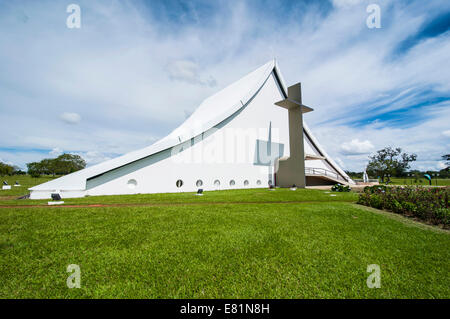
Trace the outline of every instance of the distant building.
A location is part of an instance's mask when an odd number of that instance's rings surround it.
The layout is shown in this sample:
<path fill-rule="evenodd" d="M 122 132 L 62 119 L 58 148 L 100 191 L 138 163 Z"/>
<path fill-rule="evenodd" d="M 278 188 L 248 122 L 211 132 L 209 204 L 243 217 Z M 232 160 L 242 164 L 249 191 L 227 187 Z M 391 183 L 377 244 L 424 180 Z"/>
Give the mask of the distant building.
<path fill-rule="evenodd" d="M 271 184 L 283 187 L 313 185 L 323 185 L 339 183 L 346 184 L 354 183 L 340 167 L 327 155 L 303 120 L 303 114 L 313 110 L 302 104 L 300 83 L 286 88 L 276 61 L 273 60 L 205 100 L 184 123 L 167 136 L 150 146 L 121 156 L 31 188 L 30 199 L 50 198 L 52 193 L 59 193 L 62 198 L 81 197 L 88 195 L 104 195 L 175 192 L 193 192 L 201 188 L 205 190 L 216 190 L 250 188 L 265 188 Z"/>

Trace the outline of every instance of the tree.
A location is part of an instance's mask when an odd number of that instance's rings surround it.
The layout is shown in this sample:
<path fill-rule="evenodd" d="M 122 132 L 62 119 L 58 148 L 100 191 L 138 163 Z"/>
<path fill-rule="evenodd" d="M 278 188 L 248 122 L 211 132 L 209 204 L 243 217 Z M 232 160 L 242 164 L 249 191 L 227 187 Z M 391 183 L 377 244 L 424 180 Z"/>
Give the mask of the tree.
<path fill-rule="evenodd" d="M 2 176 L 9 175 L 9 176 L 21 174 L 21 172 L 22 172 L 18 166 L 14 165 L 7 164 L 2 162 L 0 162 L 0 175 Z"/>
<path fill-rule="evenodd" d="M 2 176 L 9 175 L 13 175 L 14 171 L 15 171 L 15 167 L 11 165 L 1 162 L 0 163 L 0 175 Z"/>
<path fill-rule="evenodd" d="M 72 154 L 63 154 L 59 156 L 54 160 L 53 159 L 52 167 L 55 173 L 60 175 L 64 174 L 68 174 L 77 171 L 86 167 L 86 163 L 85 161 L 81 156 Z"/>
<path fill-rule="evenodd" d="M 353 178 L 357 178 L 359 179 L 363 178 L 363 176 L 364 172 L 356 172 L 345 170 L 345 172 L 349 177 Z"/>
<path fill-rule="evenodd" d="M 81 156 L 72 154 L 65 154 L 67 153 L 61 155 L 54 159 L 44 159 L 39 162 L 32 162 L 27 164 L 28 172 L 32 177 L 38 177 L 43 174 L 50 175 L 63 175 L 72 173 L 86 167 L 86 162 Z"/>
<path fill-rule="evenodd" d="M 412 154 L 402 153 L 401 148 L 387 147 L 378 151 L 375 155 L 369 156 L 369 163 L 366 169 L 369 175 L 376 176 L 380 177 L 383 183 L 384 179 L 387 175 L 396 176 L 400 176 L 405 173 L 406 169 L 410 168 L 410 163 L 417 159 L 417 154 Z"/>
<path fill-rule="evenodd" d="M 45 172 L 43 172 L 43 171 L 41 162 L 33 162 L 25 164 L 27 165 L 27 170 L 29 175 L 33 177 L 38 177 Z"/>
<path fill-rule="evenodd" d="M 450 170 L 450 154 L 445 154 L 447 155 L 443 155 L 442 158 L 442 159 L 446 161 L 445 165 L 448 166 L 444 169 L 447 171 Z"/>

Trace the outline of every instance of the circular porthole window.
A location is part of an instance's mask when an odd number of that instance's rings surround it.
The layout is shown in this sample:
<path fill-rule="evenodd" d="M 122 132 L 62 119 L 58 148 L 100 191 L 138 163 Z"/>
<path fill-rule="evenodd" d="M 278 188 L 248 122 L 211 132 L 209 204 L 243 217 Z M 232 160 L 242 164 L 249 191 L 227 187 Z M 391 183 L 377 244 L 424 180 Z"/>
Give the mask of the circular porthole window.
<path fill-rule="evenodd" d="M 234 186 L 235 185 L 235 181 L 234 180 L 230 180 L 229 184 L 230 186 Z"/>
<path fill-rule="evenodd" d="M 259 185 L 261 185 L 261 180 L 257 180 L 256 184 Z"/>
<path fill-rule="evenodd" d="M 202 180 L 197 180 L 196 185 L 197 187 L 201 187 L 203 184 Z"/>
<path fill-rule="evenodd" d="M 137 184 L 137 181 L 134 179 L 130 179 L 127 183 L 127 185 L 129 189 L 133 189 L 136 188 Z"/>
<path fill-rule="evenodd" d="M 220 185 L 220 181 L 219 180 L 215 180 L 214 182 L 214 186 L 217 187 L 221 186 Z"/>
<path fill-rule="evenodd" d="M 181 180 L 177 180 L 176 182 L 176 186 L 179 188 L 183 186 L 183 181 Z"/>
<path fill-rule="evenodd" d="M 244 181 L 244 186 L 248 186 L 249 185 L 249 181 L 247 180 Z"/>

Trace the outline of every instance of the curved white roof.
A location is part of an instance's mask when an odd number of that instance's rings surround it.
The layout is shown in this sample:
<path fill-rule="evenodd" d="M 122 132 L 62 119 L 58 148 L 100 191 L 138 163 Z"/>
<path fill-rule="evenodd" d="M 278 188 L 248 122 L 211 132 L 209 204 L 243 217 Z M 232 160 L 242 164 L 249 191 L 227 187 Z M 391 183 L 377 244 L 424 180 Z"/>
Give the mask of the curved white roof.
<path fill-rule="evenodd" d="M 216 125 L 233 114 L 245 105 L 257 92 L 262 86 L 275 67 L 275 61 L 272 60 L 235 82 L 213 95 L 204 100 L 188 119 L 165 138 L 161 142 L 166 140 L 175 139 L 178 144 L 180 140 L 185 141 L 203 132 Z"/>
<path fill-rule="evenodd" d="M 148 147 L 138 150 L 67 175 L 33 187 L 28 190 L 85 190 L 86 186 L 86 180 L 92 177 L 146 157 L 184 142 L 213 127 L 233 114 L 249 101 L 258 91 L 276 66 L 275 60 L 271 60 L 259 68 L 210 97 L 204 100 L 191 116 L 180 126 L 167 136 Z"/>
<path fill-rule="evenodd" d="M 128 153 L 124 155 L 101 163 L 53 180 L 33 187 L 29 189 L 33 191 L 46 190 L 85 190 L 87 179 L 125 165 L 180 144 L 206 131 L 228 118 L 244 106 L 249 100 L 253 98 L 266 81 L 270 74 L 274 71 L 286 96 L 287 96 L 287 89 L 275 60 L 272 60 L 215 94 L 205 99 L 189 118 L 167 136 L 148 147 Z M 317 148 L 327 159 L 332 166 L 341 174 L 346 177 L 347 176 L 326 154 L 316 140 L 313 141 Z M 313 139 L 312 135 L 305 123 L 304 128 L 306 133 Z"/>

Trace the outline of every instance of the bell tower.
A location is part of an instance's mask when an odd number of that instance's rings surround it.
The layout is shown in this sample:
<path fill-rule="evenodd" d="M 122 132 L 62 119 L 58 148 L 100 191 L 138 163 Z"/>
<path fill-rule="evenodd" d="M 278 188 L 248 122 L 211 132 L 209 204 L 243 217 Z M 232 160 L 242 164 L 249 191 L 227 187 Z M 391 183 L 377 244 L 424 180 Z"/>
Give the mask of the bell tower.
<path fill-rule="evenodd" d="M 301 82 L 288 87 L 288 96 L 286 99 L 276 102 L 275 105 L 288 109 L 289 134 L 290 156 L 278 159 L 276 166 L 276 185 L 282 187 L 290 187 L 295 184 L 298 188 L 303 188 L 306 186 L 305 175 L 305 159 L 303 125 L 303 113 L 311 112 L 313 109 L 302 104 L 301 89 Z"/>

